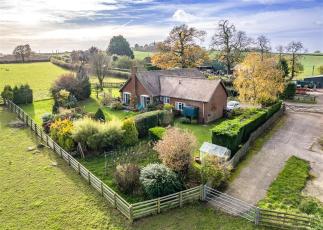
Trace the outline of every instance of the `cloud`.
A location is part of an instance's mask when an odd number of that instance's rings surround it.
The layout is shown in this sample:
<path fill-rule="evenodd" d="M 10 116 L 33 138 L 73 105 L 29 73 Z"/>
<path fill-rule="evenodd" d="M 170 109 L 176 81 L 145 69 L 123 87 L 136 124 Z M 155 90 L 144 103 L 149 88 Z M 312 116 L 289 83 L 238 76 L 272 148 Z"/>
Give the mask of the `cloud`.
<path fill-rule="evenodd" d="M 183 22 L 190 22 L 197 18 L 193 15 L 184 11 L 185 10 L 179 9 L 177 10 L 176 10 L 172 17 L 172 18 L 174 21 Z"/>

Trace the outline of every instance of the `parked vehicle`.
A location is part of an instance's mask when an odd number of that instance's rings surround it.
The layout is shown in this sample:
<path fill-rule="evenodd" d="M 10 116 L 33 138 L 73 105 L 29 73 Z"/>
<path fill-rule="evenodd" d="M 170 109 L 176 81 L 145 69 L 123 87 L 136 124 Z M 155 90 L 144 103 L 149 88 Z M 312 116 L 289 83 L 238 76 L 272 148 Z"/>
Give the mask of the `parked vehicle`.
<path fill-rule="evenodd" d="M 227 111 L 234 111 L 232 110 L 236 109 L 240 108 L 240 103 L 237 101 L 229 101 L 227 104 L 227 109 L 226 107 Z"/>

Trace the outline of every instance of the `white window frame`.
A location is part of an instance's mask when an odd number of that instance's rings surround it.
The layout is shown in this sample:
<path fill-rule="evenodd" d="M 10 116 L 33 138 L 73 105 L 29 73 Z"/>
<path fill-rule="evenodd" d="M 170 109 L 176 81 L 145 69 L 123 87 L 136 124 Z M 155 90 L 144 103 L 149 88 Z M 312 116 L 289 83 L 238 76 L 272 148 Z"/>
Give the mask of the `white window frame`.
<path fill-rule="evenodd" d="M 122 100 L 123 98 L 123 103 L 127 105 L 131 104 L 130 103 L 131 97 L 131 93 L 127 92 L 123 92 L 123 96 Z"/>
<path fill-rule="evenodd" d="M 163 99 L 163 103 L 165 104 L 167 104 L 165 103 L 170 104 L 170 97 L 166 96 L 164 96 Z"/>
<path fill-rule="evenodd" d="M 185 103 L 181 102 L 175 102 L 175 109 L 178 110 L 183 111 L 183 108 L 187 105 Z"/>
<path fill-rule="evenodd" d="M 140 95 L 140 103 L 145 109 L 150 103 L 150 96 L 148 95 Z"/>

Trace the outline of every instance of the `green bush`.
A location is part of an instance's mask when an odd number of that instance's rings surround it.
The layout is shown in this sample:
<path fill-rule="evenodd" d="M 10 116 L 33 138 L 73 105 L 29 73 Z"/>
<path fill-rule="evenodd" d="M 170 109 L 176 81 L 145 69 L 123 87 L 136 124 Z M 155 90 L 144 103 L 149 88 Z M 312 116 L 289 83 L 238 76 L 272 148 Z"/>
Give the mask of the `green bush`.
<path fill-rule="evenodd" d="M 150 128 L 149 131 L 149 139 L 153 141 L 157 141 L 162 139 L 163 135 L 165 134 L 166 128 L 162 127 L 153 127 L 155 128 Z"/>
<path fill-rule="evenodd" d="M 104 150 L 109 150 L 114 149 L 118 147 L 122 144 L 124 132 L 124 130 L 122 130 L 122 124 L 120 121 L 116 120 L 113 120 L 106 124 L 101 124 L 104 126 L 103 135 L 103 140 L 101 148 Z"/>
<path fill-rule="evenodd" d="M 88 139 L 95 134 L 101 132 L 102 126 L 99 122 L 96 122 L 96 121 L 89 118 L 84 118 L 74 122 L 74 128 L 72 134 L 72 138 L 73 138 L 75 142 L 78 142 L 81 143 L 85 148 L 88 144 Z M 92 144 L 90 145 L 93 147 L 94 147 Z"/>
<path fill-rule="evenodd" d="M 136 127 L 135 124 L 134 120 L 131 118 L 129 118 L 123 121 L 122 130 L 124 130 L 123 140 L 123 144 L 127 146 L 132 146 L 138 143 L 138 132 Z"/>
<path fill-rule="evenodd" d="M 123 106 L 121 102 L 115 102 L 111 104 L 111 109 L 116 110 L 122 110 L 123 108 Z"/>
<path fill-rule="evenodd" d="M 168 168 L 162 164 L 150 164 L 141 170 L 140 179 L 140 181 L 143 187 L 146 194 L 149 198 L 153 198 L 168 195 L 179 191 L 182 189 L 182 185 L 179 180 L 176 174 L 173 172 Z"/>
<path fill-rule="evenodd" d="M 119 190 L 128 194 L 133 194 L 138 188 L 140 184 L 139 178 L 140 176 L 140 170 L 138 166 L 133 164 L 128 163 L 128 164 L 119 165 L 116 167 L 115 178 Z"/>
<path fill-rule="evenodd" d="M 226 165 L 221 162 L 218 157 L 214 156 L 207 156 L 203 159 L 203 163 L 200 171 L 201 173 L 202 183 L 207 184 L 213 188 L 217 188 L 221 185 L 227 182 L 229 178 L 231 168 L 226 166 Z"/>
<path fill-rule="evenodd" d="M 163 109 L 169 111 L 171 111 L 173 109 L 173 105 L 169 104 L 170 103 L 166 103 L 163 105 Z"/>
<path fill-rule="evenodd" d="M 191 119 L 190 119 L 186 117 L 181 117 L 180 119 L 179 117 L 179 122 L 183 124 L 191 124 Z"/>
<path fill-rule="evenodd" d="M 322 212 L 323 215 L 323 207 L 320 207 L 319 202 L 313 198 L 304 198 L 306 199 L 302 200 L 299 206 L 299 209 L 303 212 L 307 214 L 312 215 Z"/>
<path fill-rule="evenodd" d="M 285 88 L 284 92 L 282 94 L 282 98 L 285 99 L 293 99 L 296 93 L 296 84 L 294 83 L 288 83 Z"/>
<path fill-rule="evenodd" d="M 275 113 L 280 110 L 282 105 L 282 101 L 280 101 L 267 108 L 267 119 L 268 119 Z"/>
<path fill-rule="evenodd" d="M 33 92 L 28 84 L 24 85 L 16 86 L 14 88 L 10 88 L 12 87 L 8 85 L 5 86 L 3 92 L 2 90 L 1 96 L 5 99 L 11 100 L 16 104 L 28 104 L 33 102 Z"/>
<path fill-rule="evenodd" d="M 57 119 L 59 120 L 55 120 L 50 126 L 50 134 L 51 138 L 57 142 L 61 147 L 67 151 L 71 151 L 74 150 L 75 146 L 75 144 L 72 138 L 73 123 L 69 120 L 67 119 L 63 119 L 65 120 Z"/>
<path fill-rule="evenodd" d="M 96 120 L 103 121 L 105 121 L 105 116 L 101 108 L 98 108 L 98 109 L 95 114 L 94 116 Z"/>
<path fill-rule="evenodd" d="M 143 113 L 136 116 L 135 117 L 135 122 L 139 135 L 139 137 L 144 137 L 148 135 L 148 130 L 151 128 L 158 126 L 165 126 L 169 125 L 173 123 L 173 118 L 171 114 L 170 116 L 170 112 L 166 111 L 156 110 L 157 111 L 152 111 Z"/>

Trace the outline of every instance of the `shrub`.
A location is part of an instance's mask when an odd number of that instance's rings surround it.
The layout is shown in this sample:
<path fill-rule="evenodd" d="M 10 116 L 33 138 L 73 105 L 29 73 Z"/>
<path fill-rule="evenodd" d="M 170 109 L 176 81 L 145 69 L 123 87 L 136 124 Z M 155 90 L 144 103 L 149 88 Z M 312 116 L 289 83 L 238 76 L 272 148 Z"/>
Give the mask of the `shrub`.
<path fill-rule="evenodd" d="M 57 101 L 58 107 L 69 108 L 67 109 L 73 108 L 77 106 L 77 100 L 75 96 L 68 91 L 64 89 L 61 89 L 56 95 L 54 99 L 56 103 Z"/>
<path fill-rule="evenodd" d="M 282 105 L 282 101 L 280 101 L 274 104 L 268 108 L 267 109 L 267 119 L 268 119 L 275 113 L 280 110 Z"/>
<path fill-rule="evenodd" d="M 154 149 L 159 153 L 159 157 L 165 165 L 174 171 L 180 173 L 184 177 L 186 177 L 189 167 L 192 161 L 192 155 L 195 150 L 197 146 L 197 142 L 195 136 L 191 133 L 187 131 L 176 128 L 172 128 L 167 130 L 164 135 L 163 139 L 159 141 L 156 145 Z"/>
<path fill-rule="evenodd" d="M 179 191 L 182 189 L 182 185 L 179 180 L 176 174 L 170 170 L 170 169 L 165 166 L 161 164 L 150 164 L 141 170 L 140 177 L 140 181 L 144 189 L 144 190 L 148 197 L 153 198 L 168 195 Z"/>
<path fill-rule="evenodd" d="M 189 118 L 185 117 L 181 117 L 180 119 L 179 117 L 179 122 L 183 124 L 191 124 L 191 120 Z"/>
<path fill-rule="evenodd" d="M 123 106 L 121 102 L 115 102 L 111 104 L 111 109 L 116 110 L 122 110 L 123 108 Z"/>
<path fill-rule="evenodd" d="M 131 118 L 129 118 L 123 121 L 122 130 L 124 130 L 123 140 L 123 144 L 127 146 L 131 146 L 135 145 L 138 141 L 138 132 L 133 119 Z"/>
<path fill-rule="evenodd" d="M 56 119 L 50 126 L 50 134 L 51 138 L 57 142 L 61 147 L 67 151 L 71 151 L 75 148 L 75 144 L 72 138 L 73 123 L 70 120 L 66 119 L 62 120 L 60 119 Z"/>
<path fill-rule="evenodd" d="M 140 176 L 140 170 L 138 166 L 129 163 L 129 164 L 118 165 L 116 168 L 115 177 L 116 182 L 118 187 L 120 191 L 130 194 L 133 194 L 138 188 L 140 184 L 139 178 Z"/>
<path fill-rule="evenodd" d="M 42 126 L 45 132 L 48 133 L 50 132 L 50 126 L 51 124 L 54 120 L 55 116 L 53 114 L 49 113 L 44 113 L 46 114 L 43 114 L 41 118 L 42 120 Z"/>
<path fill-rule="evenodd" d="M 282 98 L 285 99 L 293 99 L 296 93 L 296 84 L 294 83 L 288 83 L 285 88 L 283 93 L 282 94 Z"/>
<path fill-rule="evenodd" d="M 74 122 L 74 129 L 72 133 L 72 138 L 73 138 L 75 142 L 79 142 L 80 143 L 85 147 L 87 146 L 88 138 L 95 134 L 99 133 L 100 130 L 102 126 L 101 127 L 100 123 L 93 120 L 89 118 L 84 118 Z"/>
<path fill-rule="evenodd" d="M 150 140 L 155 141 L 161 140 L 163 138 L 164 134 L 166 131 L 167 130 L 163 127 L 153 127 L 155 128 L 150 128 L 149 131 L 149 136 Z"/>
<path fill-rule="evenodd" d="M 103 140 L 102 145 L 104 146 L 100 147 L 105 150 L 108 150 L 116 148 L 121 144 L 122 144 L 124 132 L 124 130 L 122 130 L 122 124 L 120 121 L 116 120 L 113 120 L 106 124 L 101 124 L 106 127 L 105 128 L 102 133 L 103 133 Z"/>
<path fill-rule="evenodd" d="M 171 111 L 173 109 L 173 105 L 169 104 L 170 103 L 166 103 L 163 105 L 163 109 L 169 111 Z"/>
<path fill-rule="evenodd" d="M 228 167 L 222 163 L 221 162 L 218 157 L 214 156 L 210 156 L 208 155 L 203 159 L 203 163 L 200 171 L 201 173 L 202 182 L 214 188 L 218 188 L 221 184 L 226 183 L 230 175 L 231 168 Z"/>
<path fill-rule="evenodd" d="M 1 94 L 1 95 L 4 99 L 8 99 L 13 101 L 16 104 L 25 104 L 32 103 L 33 101 L 33 93 L 28 84 L 25 85 L 15 86 L 16 87 L 12 88 L 8 85 L 5 86 L 3 91 Z"/>
<path fill-rule="evenodd" d="M 321 208 L 318 201 L 313 198 L 304 198 L 306 199 L 302 200 L 299 206 L 299 209 L 303 212 L 310 215 L 317 214 L 318 212 L 322 212 L 323 215 L 323 207 Z"/>
<path fill-rule="evenodd" d="M 105 121 L 105 116 L 101 108 L 98 108 L 98 109 L 94 116 L 96 120 L 103 121 Z"/>
<path fill-rule="evenodd" d="M 173 123 L 173 117 L 170 112 L 157 110 L 158 111 L 152 111 L 143 113 L 136 116 L 135 117 L 135 122 L 139 135 L 139 137 L 144 137 L 148 135 L 148 130 L 151 128 L 158 126 L 166 126 L 172 123 Z"/>

